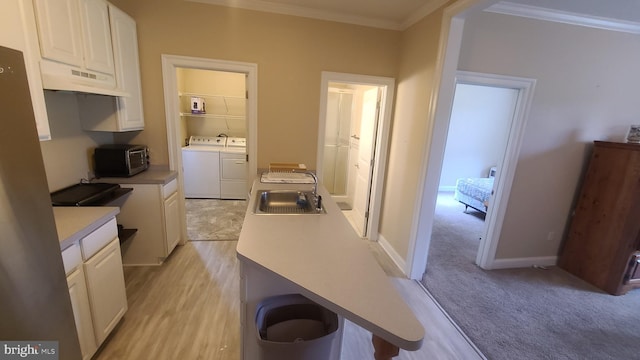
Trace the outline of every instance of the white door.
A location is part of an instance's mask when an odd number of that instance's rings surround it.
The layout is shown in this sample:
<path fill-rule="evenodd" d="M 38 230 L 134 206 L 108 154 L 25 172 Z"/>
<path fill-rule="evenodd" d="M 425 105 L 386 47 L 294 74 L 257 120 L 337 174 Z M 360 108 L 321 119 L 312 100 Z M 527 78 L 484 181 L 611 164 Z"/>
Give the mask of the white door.
<path fill-rule="evenodd" d="M 129 93 L 130 97 L 118 97 L 118 111 L 120 130 L 139 130 L 144 128 L 144 121 L 141 88 L 140 72 L 136 22 L 128 15 L 116 7 L 109 4 L 109 11 L 113 49 L 114 64 L 116 71 L 116 80 L 118 88 Z"/>
<path fill-rule="evenodd" d="M 354 196 L 354 220 L 358 234 L 366 237 L 371 186 L 372 166 L 372 160 L 374 151 L 375 139 L 375 134 L 378 116 L 378 88 L 373 88 L 364 92 L 363 96 L 362 115 L 358 155 L 358 159 L 356 165 L 356 186 Z"/>
<path fill-rule="evenodd" d="M 36 12 L 36 17 L 42 57 L 60 62 L 77 66 L 82 66 L 84 62 L 83 58 L 80 17 L 78 5 L 77 1 L 71 0 L 60 1 L 58 0 L 35 0 L 34 4 Z"/>
<path fill-rule="evenodd" d="M 95 255 L 85 262 L 85 271 L 87 283 L 87 287 L 91 308 L 95 336 L 99 346 L 114 328 L 127 310 L 127 302 L 121 255 L 118 237 L 111 242 L 111 243 L 101 250 Z"/>
<path fill-rule="evenodd" d="M 176 191 L 164 201 L 164 215 L 166 239 L 166 245 L 167 247 L 166 252 L 168 256 L 179 242 L 181 238 L 180 229 L 178 201 L 178 191 Z"/>
<path fill-rule="evenodd" d="M 81 349 L 82 356 L 83 360 L 89 360 L 96 351 L 98 347 L 96 343 L 89 301 L 83 268 L 80 266 L 67 277 L 68 286 L 73 313 Z"/>
<path fill-rule="evenodd" d="M 110 28 L 108 6 L 106 2 L 102 0 L 82 0 L 80 3 L 80 11 L 83 34 L 84 56 L 84 64 L 88 70 L 96 71 L 112 75 L 115 73 L 114 66 L 114 59 L 112 49 L 112 41 Z"/>

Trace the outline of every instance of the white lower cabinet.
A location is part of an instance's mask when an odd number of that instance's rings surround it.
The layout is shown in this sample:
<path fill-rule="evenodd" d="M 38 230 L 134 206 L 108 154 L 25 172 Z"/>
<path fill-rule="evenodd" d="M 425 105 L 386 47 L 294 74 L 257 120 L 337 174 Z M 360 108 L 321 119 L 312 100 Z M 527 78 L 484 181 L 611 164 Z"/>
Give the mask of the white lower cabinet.
<path fill-rule="evenodd" d="M 119 205 L 120 209 L 117 222 L 127 228 L 137 229 L 135 235 L 123 244 L 122 249 L 124 265 L 137 266 L 160 265 L 173 250 L 181 237 L 181 226 L 179 212 L 177 180 L 175 179 L 166 184 L 133 184 L 119 183 L 124 187 L 134 189 Z"/>
<path fill-rule="evenodd" d="M 81 349 L 82 356 L 83 360 L 90 359 L 97 349 L 97 343 L 95 338 L 90 306 L 87 291 L 83 267 L 79 265 L 72 273 L 67 276 L 67 280 L 75 322 Z"/>
<path fill-rule="evenodd" d="M 170 253 L 180 241 L 180 224 L 178 198 L 178 193 L 177 191 L 164 200 L 164 215 L 166 234 L 167 238 L 166 242 L 167 246 L 167 253 Z"/>
<path fill-rule="evenodd" d="M 115 219 L 112 219 L 62 251 L 63 262 L 66 274 L 70 297 L 83 359 L 90 359 L 102 343 L 124 315 L 128 309 L 119 240 L 117 236 L 117 227 Z"/>
<path fill-rule="evenodd" d="M 92 315 L 94 332 L 98 343 L 102 343 L 123 316 L 127 309 L 127 304 L 125 286 L 122 267 L 122 263 L 118 237 L 108 245 L 88 260 L 84 264 Z"/>

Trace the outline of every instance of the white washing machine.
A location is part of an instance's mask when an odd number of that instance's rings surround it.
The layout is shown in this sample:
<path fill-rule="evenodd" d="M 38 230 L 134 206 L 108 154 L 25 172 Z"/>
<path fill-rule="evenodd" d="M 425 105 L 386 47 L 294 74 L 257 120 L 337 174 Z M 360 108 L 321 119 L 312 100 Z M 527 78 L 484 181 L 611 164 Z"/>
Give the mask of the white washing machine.
<path fill-rule="evenodd" d="M 222 136 L 217 137 L 203 136 L 191 136 L 189 140 L 188 146 L 182 148 L 182 154 L 185 198 L 220 198 L 221 193 L 220 182 L 220 152 L 225 149 L 227 138 Z"/>

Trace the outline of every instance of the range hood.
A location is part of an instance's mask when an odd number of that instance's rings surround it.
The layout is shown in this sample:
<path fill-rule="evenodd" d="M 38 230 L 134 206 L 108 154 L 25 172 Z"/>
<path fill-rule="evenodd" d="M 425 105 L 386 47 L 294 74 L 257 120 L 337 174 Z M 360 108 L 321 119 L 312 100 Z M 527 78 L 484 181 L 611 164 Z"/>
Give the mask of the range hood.
<path fill-rule="evenodd" d="M 116 85 L 115 77 L 112 75 L 91 71 L 75 66 L 42 59 L 40 64 L 43 87 L 46 90 L 67 91 L 121 97 L 130 97 L 129 93 L 117 88 Z"/>

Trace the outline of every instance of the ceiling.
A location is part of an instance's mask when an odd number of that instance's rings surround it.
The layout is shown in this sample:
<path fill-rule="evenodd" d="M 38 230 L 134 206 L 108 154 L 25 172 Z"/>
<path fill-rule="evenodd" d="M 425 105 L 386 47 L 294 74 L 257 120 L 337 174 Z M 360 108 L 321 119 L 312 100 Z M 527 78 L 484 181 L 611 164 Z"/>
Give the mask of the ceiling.
<path fill-rule="evenodd" d="M 445 4 L 449 0 L 185 0 L 196 2 L 298 16 L 334 21 L 394 30 L 403 30 Z M 492 7 L 492 11 L 513 15 L 537 18 L 552 21 L 557 21 L 595 27 L 603 27 L 614 30 L 632 32 L 640 31 L 640 1 L 636 0 L 511 0 L 500 2 Z"/>

